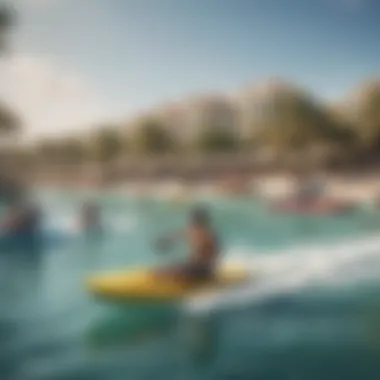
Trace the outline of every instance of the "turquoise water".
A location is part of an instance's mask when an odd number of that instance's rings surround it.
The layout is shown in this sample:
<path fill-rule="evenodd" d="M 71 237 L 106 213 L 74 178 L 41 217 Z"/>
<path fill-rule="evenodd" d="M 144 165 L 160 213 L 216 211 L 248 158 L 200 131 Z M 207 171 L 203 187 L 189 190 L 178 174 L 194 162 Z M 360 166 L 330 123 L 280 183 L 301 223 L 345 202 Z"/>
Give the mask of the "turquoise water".
<path fill-rule="evenodd" d="M 83 290 L 83 277 L 94 272 L 144 264 L 160 265 L 178 260 L 186 254 L 186 246 L 164 255 L 154 251 L 151 244 L 161 234 L 184 225 L 190 205 L 181 207 L 147 199 L 137 200 L 103 196 L 99 198 L 108 228 L 105 236 L 85 240 L 75 228 L 75 216 L 86 195 L 39 192 L 38 198 L 46 214 L 46 229 L 62 231 L 67 237 L 67 244 L 49 247 L 38 257 L 3 254 L 0 258 L 0 360 L 2 379 L 168 379 L 338 379 L 364 379 L 378 378 L 380 350 L 380 342 L 377 338 L 377 311 L 380 241 L 380 214 L 375 210 L 363 210 L 341 217 L 297 217 L 271 214 L 265 205 L 250 200 L 232 201 L 207 201 L 221 238 L 225 256 L 245 260 L 247 267 L 259 274 L 257 282 L 235 293 L 221 294 L 206 300 L 193 299 L 175 307 L 152 305 L 119 305 L 96 302 Z"/>

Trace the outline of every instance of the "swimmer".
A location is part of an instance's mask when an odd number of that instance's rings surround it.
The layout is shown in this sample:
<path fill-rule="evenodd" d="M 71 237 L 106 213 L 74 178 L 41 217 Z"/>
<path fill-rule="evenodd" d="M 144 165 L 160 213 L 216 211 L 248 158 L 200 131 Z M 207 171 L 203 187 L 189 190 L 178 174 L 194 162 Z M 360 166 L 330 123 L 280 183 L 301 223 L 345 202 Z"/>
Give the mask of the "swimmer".
<path fill-rule="evenodd" d="M 197 209 L 190 215 L 189 226 L 178 234 L 161 239 L 158 243 L 158 248 L 167 250 L 177 237 L 184 236 L 187 240 L 189 244 L 191 252 L 188 261 L 181 265 L 157 271 L 158 276 L 166 277 L 168 276 L 191 281 L 204 281 L 213 277 L 219 254 L 219 246 L 217 237 L 211 226 L 210 219 L 207 211 L 201 209 Z"/>
<path fill-rule="evenodd" d="M 12 246 L 20 248 L 21 247 L 26 250 L 35 250 L 40 248 L 41 214 L 39 208 L 26 202 L 24 199 L 16 198 L 11 201 L 10 209 L 1 224 L 1 229 L 12 242 Z"/>
<path fill-rule="evenodd" d="M 33 234 L 38 232 L 39 230 L 41 220 L 41 216 L 38 208 L 20 199 L 14 199 L 11 203 L 10 208 L 8 214 L 5 219 L 2 223 L 2 228 L 6 233 L 15 234 Z"/>

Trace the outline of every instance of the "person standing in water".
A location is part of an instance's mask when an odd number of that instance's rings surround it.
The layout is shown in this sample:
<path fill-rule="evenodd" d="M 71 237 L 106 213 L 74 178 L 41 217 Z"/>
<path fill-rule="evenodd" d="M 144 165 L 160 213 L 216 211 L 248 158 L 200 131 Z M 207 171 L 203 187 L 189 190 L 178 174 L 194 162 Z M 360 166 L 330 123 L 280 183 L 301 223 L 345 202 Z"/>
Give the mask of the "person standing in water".
<path fill-rule="evenodd" d="M 216 234 L 211 226 L 209 214 L 203 209 L 196 209 L 191 214 L 188 227 L 184 231 L 162 239 L 158 243 L 158 247 L 162 249 L 167 249 L 178 237 L 183 236 L 188 242 L 191 250 L 189 259 L 184 264 L 159 270 L 156 275 L 164 277 L 172 277 L 192 281 L 204 281 L 212 278 L 215 272 L 216 266 L 219 256 L 219 243 Z"/>
<path fill-rule="evenodd" d="M 41 246 L 41 213 L 38 207 L 28 203 L 23 199 L 17 197 L 11 201 L 9 212 L 3 221 L 1 227 L 10 240 L 12 247 L 22 248 L 26 250 L 39 250 Z"/>
<path fill-rule="evenodd" d="M 101 220 L 99 207 L 95 204 L 90 202 L 84 204 L 82 210 L 81 214 L 80 223 L 81 227 L 84 232 L 99 232 L 103 230 Z"/>

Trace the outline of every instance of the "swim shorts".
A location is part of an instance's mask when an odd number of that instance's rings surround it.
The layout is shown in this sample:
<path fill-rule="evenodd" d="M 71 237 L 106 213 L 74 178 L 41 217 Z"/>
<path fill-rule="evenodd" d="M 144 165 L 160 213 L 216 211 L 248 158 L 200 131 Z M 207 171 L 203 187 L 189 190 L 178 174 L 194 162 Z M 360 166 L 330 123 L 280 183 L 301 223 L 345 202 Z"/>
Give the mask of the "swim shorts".
<path fill-rule="evenodd" d="M 207 280 L 211 278 L 213 274 L 213 271 L 211 267 L 192 263 L 186 263 L 178 268 L 179 273 L 185 277 L 190 279 L 193 280 L 199 281 L 203 281 Z"/>

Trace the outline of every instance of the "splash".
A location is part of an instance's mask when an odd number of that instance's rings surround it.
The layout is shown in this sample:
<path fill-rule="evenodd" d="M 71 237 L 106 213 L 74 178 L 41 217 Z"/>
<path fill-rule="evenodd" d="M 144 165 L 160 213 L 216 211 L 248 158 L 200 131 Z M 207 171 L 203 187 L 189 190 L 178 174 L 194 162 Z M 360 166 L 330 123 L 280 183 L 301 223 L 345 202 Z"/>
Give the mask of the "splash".
<path fill-rule="evenodd" d="M 378 265 L 373 265 L 374 260 L 380 261 L 380 234 L 369 237 L 351 240 L 339 244 L 327 245 L 300 246 L 286 251 L 261 253 L 243 248 L 232 250 L 228 253 L 229 261 L 244 264 L 256 279 L 250 285 L 231 291 L 208 294 L 204 296 L 198 296 L 185 301 L 182 306 L 184 311 L 191 313 L 206 313 L 218 309 L 242 306 L 267 298 L 301 289 L 311 285 L 331 283 L 348 280 L 360 279 L 373 274 Z"/>

